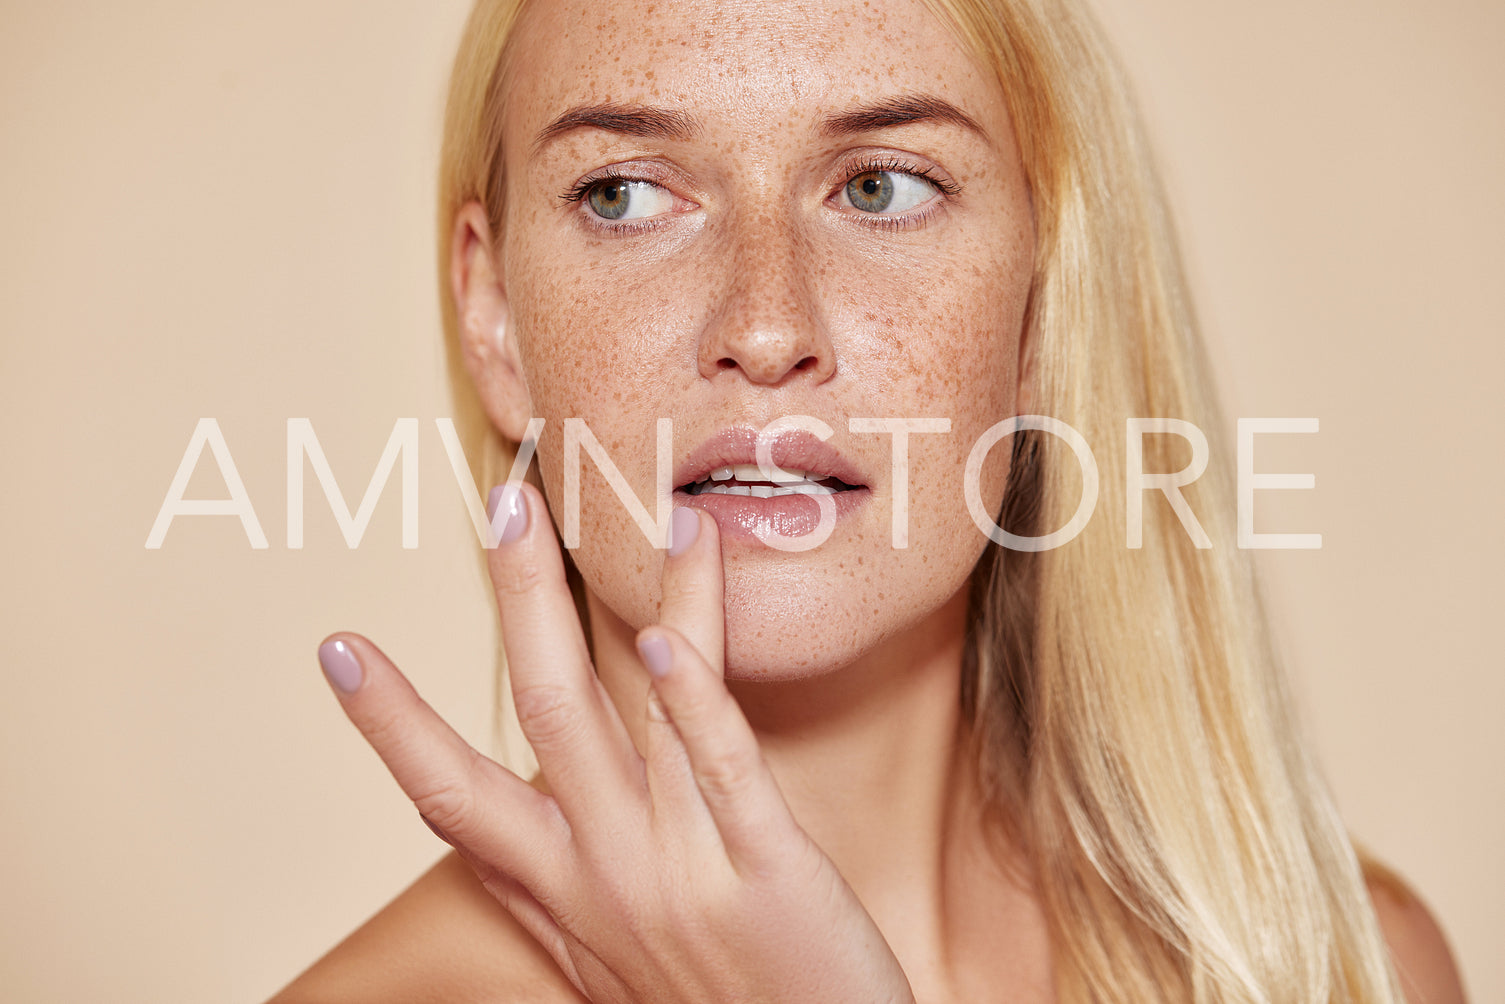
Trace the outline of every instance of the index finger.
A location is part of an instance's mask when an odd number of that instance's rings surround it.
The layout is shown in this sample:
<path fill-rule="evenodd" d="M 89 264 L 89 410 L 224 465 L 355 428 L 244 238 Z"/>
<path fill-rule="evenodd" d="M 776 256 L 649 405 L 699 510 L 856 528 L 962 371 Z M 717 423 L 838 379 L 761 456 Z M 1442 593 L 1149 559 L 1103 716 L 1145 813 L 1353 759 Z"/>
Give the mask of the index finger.
<path fill-rule="evenodd" d="M 624 808 L 624 793 L 644 790 L 641 760 L 615 708 L 595 674 L 565 574 L 561 552 L 541 494 L 527 483 L 513 483 L 494 489 L 492 510 L 507 520 L 497 546 L 489 552 L 488 563 L 499 610 L 503 646 L 519 721 L 532 746 L 553 797 L 570 820 L 592 818 Z"/>
<path fill-rule="evenodd" d="M 471 853 L 535 891 L 557 889 L 554 872 L 570 833 L 552 800 L 497 763 L 477 752 L 417 694 L 409 681 L 372 642 L 357 635 L 345 633 L 328 638 L 319 648 L 319 661 L 348 718 L 370 744 L 419 813 Z"/>
<path fill-rule="evenodd" d="M 725 643 L 724 577 L 718 525 L 710 515 L 692 507 L 678 507 L 672 512 L 670 541 L 663 574 L 659 621 L 682 634 L 718 675 L 724 673 Z"/>

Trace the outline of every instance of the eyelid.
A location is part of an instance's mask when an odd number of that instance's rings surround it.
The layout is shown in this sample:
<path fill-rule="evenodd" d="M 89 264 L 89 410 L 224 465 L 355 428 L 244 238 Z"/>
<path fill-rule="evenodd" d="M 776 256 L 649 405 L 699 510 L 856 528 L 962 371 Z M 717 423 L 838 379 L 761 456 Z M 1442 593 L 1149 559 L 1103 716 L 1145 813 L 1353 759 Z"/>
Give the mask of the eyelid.
<path fill-rule="evenodd" d="M 628 161 L 597 168 L 584 175 L 558 197 L 573 207 L 573 212 L 582 218 L 585 226 L 604 233 L 630 233 L 660 225 L 668 217 L 699 208 L 698 203 L 679 194 L 676 183 L 679 179 L 678 173 L 668 166 L 652 161 Z M 591 211 L 588 205 L 588 196 L 592 189 L 611 181 L 648 184 L 667 192 L 677 205 L 684 204 L 687 208 L 678 208 L 651 216 L 615 222 L 602 217 Z"/>
<path fill-rule="evenodd" d="M 824 201 L 853 225 L 900 231 L 922 227 L 949 207 L 961 193 L 962 188 L 948 173 L 927 158 L 891 150 L 856 150 L 839 164 L 830 195 Z M 850 203 L 847 188 L 851 181 L 864 174 L 880 172 L 906 175 L 931 186 L 935 194 L 929 199 L 907 210 L 894 213 L 868 212 Z"/>

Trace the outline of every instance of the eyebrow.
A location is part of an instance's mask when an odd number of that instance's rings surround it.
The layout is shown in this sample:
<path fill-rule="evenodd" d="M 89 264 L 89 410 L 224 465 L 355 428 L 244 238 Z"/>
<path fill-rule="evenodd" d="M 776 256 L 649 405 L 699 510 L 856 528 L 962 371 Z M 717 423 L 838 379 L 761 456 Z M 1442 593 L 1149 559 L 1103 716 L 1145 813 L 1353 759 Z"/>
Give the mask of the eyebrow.
<path fill-rule="evenodd" d="M 827 137 L 839 137 L 917 122 L 932 121 L 948 123 L 965 128 L 987 140 L 986 131 L 972 118 L 955 105 L 941 98 L 929 95 L 916 94 L 895 97 L 827 117 L 821 123 L 818 130 Z"/>
<path fill-rule="evenodd" d="M 593 128 L 624 135 L 676 140 L 689 139 L 699 131 L 699 125 L 692 117 L 682 112 L 639 105 L 605 103 L 576 107 L 568 110 L 557 117 L 539 133 L 534 143 L 535 151 L 562 134 L 581 128 Z"/>
<path fill-rule="evenodd" d="M 534 143 L 535 152 L 557 137 L 580 128 L 593 128 L 629 136 L 684 141 L 699 133 L 700 125 L 692 116 L 678 111 L 634 104 L 602 103 L 571 108 L 558 116 L 540 131 Z M 931 121 L 958 125 L 988 140 L 987 133 L 974 119 L 952 103 L 932 95 L 914 94 L 894 97 L 825 117 L 816 126 L 822 136 L 836 138 L 912 123 Z"/>

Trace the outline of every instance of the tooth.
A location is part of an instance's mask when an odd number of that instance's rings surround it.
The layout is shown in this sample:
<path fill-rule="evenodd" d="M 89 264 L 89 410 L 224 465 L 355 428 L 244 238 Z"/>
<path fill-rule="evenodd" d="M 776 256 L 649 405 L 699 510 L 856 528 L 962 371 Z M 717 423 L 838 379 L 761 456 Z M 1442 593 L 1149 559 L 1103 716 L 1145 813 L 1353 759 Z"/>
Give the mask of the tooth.
<path fill-rule="evenodd" d="M 711 480 L 720 481 L 730 480 L 733 476 L 733 468 L 729 466 L 713 470 L 708 476 Z"/>
<path fill-rule="evenodd" d="M 807 479 L 807 472 L 800 470 L 784 470 L 782 476 L 768 478 L 758 464 L 739 464 L 730 469 L 738 480 L 751 482 L 762 481 L 772 481 L 778 483 L 790 483 Z"/>
<path fill-rule="evenodd" d="M 697 493 L 733 495 L 748 497 L 769 498 L 790 495 L 802 495 L 811 496 L 834 495 L 837 490 L 813 482 L 805 481 L 795 485 L 743 484 L 708 484 Z"/>

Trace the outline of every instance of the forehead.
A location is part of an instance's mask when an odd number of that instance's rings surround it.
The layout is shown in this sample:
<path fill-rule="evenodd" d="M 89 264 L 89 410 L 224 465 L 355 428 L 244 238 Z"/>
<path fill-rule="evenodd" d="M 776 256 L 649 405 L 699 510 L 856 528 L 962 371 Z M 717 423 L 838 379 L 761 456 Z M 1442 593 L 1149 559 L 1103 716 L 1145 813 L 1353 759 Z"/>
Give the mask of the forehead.
<path fill-rule="evenodd" d="M 842 106 L 863 104 L 900 94 L 936 95 L 961 108 L 993 135 L 1009 126 L 996 79 L 976 62 L 958 35 L 920 0 L 767 0 L 763 2 L 703 0 L 534 0 L 526 5 L 514 41 L 506 125 L 509 138 L 536 137 L 539 129 L 569 108 L 587 104 L 638 103 L 685 110 L 702 120 L 742 135 L 781 131 Z"/>

